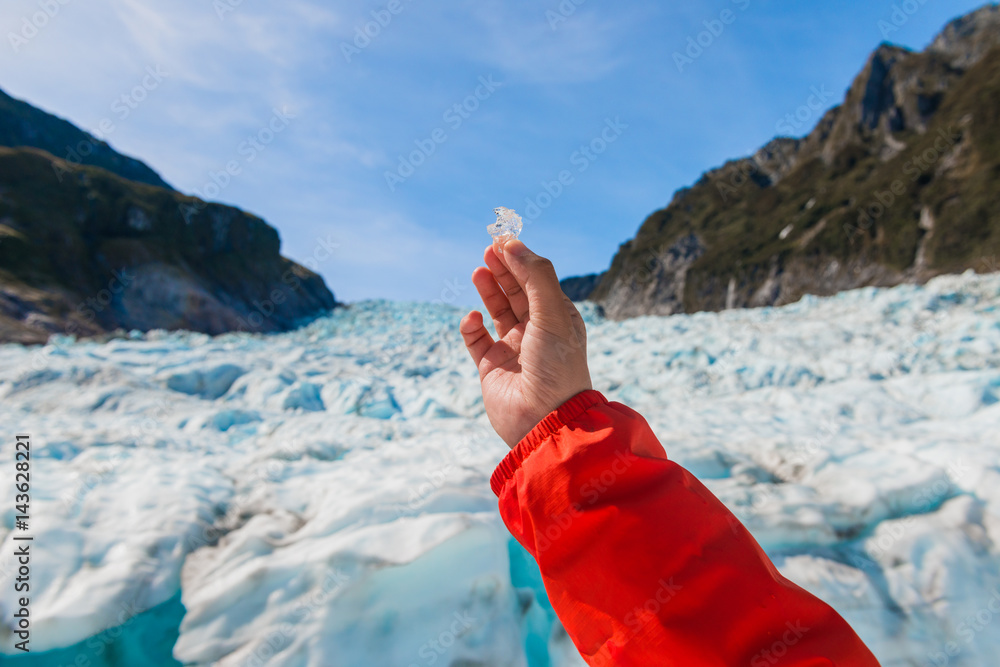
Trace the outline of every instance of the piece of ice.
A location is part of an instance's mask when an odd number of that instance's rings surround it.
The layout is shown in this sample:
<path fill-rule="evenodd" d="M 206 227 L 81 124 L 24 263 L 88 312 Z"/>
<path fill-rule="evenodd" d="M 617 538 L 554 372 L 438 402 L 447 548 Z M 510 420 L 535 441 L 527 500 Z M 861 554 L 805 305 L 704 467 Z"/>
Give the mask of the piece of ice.
<path fill-rule="evenodd" d="M 488 226 L 488 231 L 495 241 L 502 245 L 511 240 L 517 239 L 523 227 L 522 218 L 514 210 L 503 207 L 499 207 L 493 210 L 497 216 L 497 222 Z"/>

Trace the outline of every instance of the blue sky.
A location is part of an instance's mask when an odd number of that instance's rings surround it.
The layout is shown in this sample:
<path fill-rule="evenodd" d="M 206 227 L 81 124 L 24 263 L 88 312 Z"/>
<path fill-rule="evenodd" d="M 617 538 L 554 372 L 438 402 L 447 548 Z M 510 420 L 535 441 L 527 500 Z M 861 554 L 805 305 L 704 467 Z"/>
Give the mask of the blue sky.
<path fill-rule="evenodd" d="M 698 0 L 682 3 L 581 0 L 538 2 L 489 0 L 348 2 L 337 0 L 177 0 L 157 4 L 127 0 L 5 0 L 0 15 L 4 40 L 0 48 L 0 88 L 103 137 L 119 151 L 143 159 L 175 187 L 257 213 L 280 230 L 284 254 L 317 268 L 341 301 L 381 298 L 477 304 L 469 273 L 480 263 L 494 206 L 504 205 L 525 213 L 529 200 L 545 205 L 521 234 L 528 246 L 552 258 L 561 277 L 605 270 L 619 244 L 630 238 L 648 214 L 668 203 L 674 191 L 728 159 L 749 154 L 777 134 L 784 118 L 809 102 L 814 89 L 831 93 L 823 107 L 836 105 L 872 50 L 883 39 L 921 50 L 949 20 L 983 4 L 958 0 L 783 2 L 759 0 Z M 679 66 L 676 57 L 704 32 L 701 52 Z M 803 121 L 798 134 L 806 134 L 822 112 Z"/>

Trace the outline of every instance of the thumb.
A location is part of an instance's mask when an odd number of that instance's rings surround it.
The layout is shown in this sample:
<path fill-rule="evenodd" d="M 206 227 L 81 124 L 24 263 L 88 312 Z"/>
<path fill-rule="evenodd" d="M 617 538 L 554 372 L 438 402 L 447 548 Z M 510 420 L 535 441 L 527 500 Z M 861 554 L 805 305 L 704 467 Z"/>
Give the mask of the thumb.
<path fill-rule="evenodd" d="M 505 260 L 511 272 L 526 294 L 529 307 L 529 317 L 534 318 L 553 319 L 564 311 L 564 296 L 553 265 L 551 261 L 534 253 L 519 240 L 513 240 L 506 243 L 503 250 Z"/>

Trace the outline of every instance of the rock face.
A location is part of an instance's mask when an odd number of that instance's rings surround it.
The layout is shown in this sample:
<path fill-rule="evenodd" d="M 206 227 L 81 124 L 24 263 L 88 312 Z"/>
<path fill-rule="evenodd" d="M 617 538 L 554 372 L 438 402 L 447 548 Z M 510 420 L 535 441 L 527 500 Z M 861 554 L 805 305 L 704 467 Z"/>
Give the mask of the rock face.
<path fill-rule="evenodd" d="M 591 293 L 576 292 L 599 303 L 611 317 L 786 304 L 809 294 L 826 295 L 863 286 L 926 280 L 940 273 L 1000 270 L 1000 115 L 1000 7 L 991 4 L 949 24 L 926 51 L 920 53 L 889 45 L 879 46 L 851 86 L 842 104 L 826 113 L 811 133 L 802 139 L 776 138 L 751 158 L 736 160 L 705 174 L 694 186 L 679 191 L 668 207 L 649 216 L 632 240 L 621 246 L 608 271 L 600 276 Z"/>
<path fill-rule="evenodd" d="M 983 59 L 996 44 L 996 33 L 1000 28 L 1000 6 L 993 4 L 951 22 L 933 42 L 930 47 L 931 51 L 941 54 L 956 67 L 966 68 Z"/>
<path fill-rule="evenodd" d="M 232 331 L 273 332 L 286 330 L 335 308 L 336 301 L 320 276 L 281 256 L 278 232 L 261 219 L 231 207 L 204 203 L 170 190 L 129 180 L 99 168 L 76 166 L 35 148 L 0 148 L 0 342 L 41 343 L 55 332 L 91 336 L 118 330 L 184 329 L 214 334 Z"/>
<path fill-rule="evenodd" d="M 705 246 L 696 234 L 687 234 L 672 242 L 648 249 L 639 264 L 630 267 L 631 272 L 626 280 L 618 280 L 610 284 L 603 305 L 607 316 L 617 320 L 647 314 L 656 315 L 668 315 L 685 309 L 681 299 L 689 270 L 705 252 Z"/>
<path fill-rule="evenodd" d="M 68 122 L 38 109 L 25 102 L 15 99 L 0 90 L 0 146 L 13 147 L 35 147 L 75 164 L 95 166 L 100 167 L 127 179 L 168 189 L 172 189 L 156 172 L 140 161 L 117 153 L 106 143 L 85 132 Z"/>
<path fill-rule="evenodd" d="M 573 301 L 581 301 L 586 300 L 593 291 L 603 274 L 590 274 L 590 275 L 568 278 L 560 281 L 560 285 L 564 293 Z"/>

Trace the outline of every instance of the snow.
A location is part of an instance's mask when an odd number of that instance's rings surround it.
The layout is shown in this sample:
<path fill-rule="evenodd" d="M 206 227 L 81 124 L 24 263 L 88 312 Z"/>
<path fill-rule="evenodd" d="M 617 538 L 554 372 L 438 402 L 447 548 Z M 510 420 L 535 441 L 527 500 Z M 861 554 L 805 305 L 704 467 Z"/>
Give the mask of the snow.
<path fill-rule="evenodd" d="M 185 607 L 173 656 L 187 665 L 399 665 L 582 666 L 551 611 L 534 565 L 502 526 L 487 479 L 506 450 L 484 416 L 476 372 L 457 334 L 461 312 L 448 306 L 365 301 L 293 333 L 271 336 L 152 333 L 102 344 L 59 339 L 42 348 L 0 347 L 0 422 L 32 437 L 32 651 L 70 647 L 141 616 L 169 625 L 177 595 Z M 693 471 L 743 520 L 784 573 L 840 610 L 886 665 L 988 665 L 1000 647 L 1000 275 L 965 274 L 887 290 L 863 289 L 824 299 L 809 297 L 788 307 L 609 322 L 583 303 L 595 388 L 643 413 L 671 456 Z M 14 508 L 0 505 L 0 651 L 15 654 L 11 630 Z M 0 475 L 0 497 L 13 499 L 12 474 Z M 1 448 L 0 469 L 12 470 L 12 448 Z"/>

